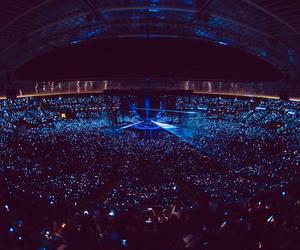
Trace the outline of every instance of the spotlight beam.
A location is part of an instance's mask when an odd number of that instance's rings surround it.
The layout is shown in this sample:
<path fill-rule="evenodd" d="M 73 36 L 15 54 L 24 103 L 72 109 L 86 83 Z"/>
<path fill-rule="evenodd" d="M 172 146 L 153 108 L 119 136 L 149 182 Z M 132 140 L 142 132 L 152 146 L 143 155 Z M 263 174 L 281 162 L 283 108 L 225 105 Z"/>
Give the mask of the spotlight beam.
<path fill-rule="evenodd" d="M 185 138 L 181 136 L 177 133 L 176 132 L 176 131 L 178 127 L 177 127 L 173 125 L 163 123 L 152 121 L 151 122 L 153 123 L 165 130 L 179 138 L 186 142 L 188 142 Z"/>
<path fill-rule="evenodd" d="M 126 129 L 132 127 L 141 123 L 143 122 L 141 121 L 139 121 L 139 122 L 127 125 L 120 128 L 118 129 L 121 130 Z"/>

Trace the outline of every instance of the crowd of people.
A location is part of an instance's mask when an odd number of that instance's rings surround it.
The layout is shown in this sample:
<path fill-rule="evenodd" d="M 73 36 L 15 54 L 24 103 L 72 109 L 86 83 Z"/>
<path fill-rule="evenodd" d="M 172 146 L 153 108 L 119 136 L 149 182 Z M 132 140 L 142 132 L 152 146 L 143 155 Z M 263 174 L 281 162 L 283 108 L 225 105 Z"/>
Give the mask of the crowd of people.
<path fill-rule="evenodd" d="M 0 196 L 1 204 L 0 249 L 181 249 L 187 247 L 198 249 L 275 249 L 297 249 L 299 243 L 297 239 L 300 214 L 298 195 L 295 191 L 299 180 L 300 147 L 300 122 L 299 103 L 265 99 L 207 97 L 194 95 L 173 97 L 163 96 L 152 109 L 151 117 L 146 118 L 140 101 L 133 96 L 100 96 L 29 98 L 0 101 L 0 128 L 2 132 L 0 140 Z M 144 138 L 131 125 L 148 118 L 158 124 L 168 124 L 191 131 L 187 136 L 178 135 L 162 126 L 158 136 Z M 273 234 L 280 235 L 270 243 Z"/>

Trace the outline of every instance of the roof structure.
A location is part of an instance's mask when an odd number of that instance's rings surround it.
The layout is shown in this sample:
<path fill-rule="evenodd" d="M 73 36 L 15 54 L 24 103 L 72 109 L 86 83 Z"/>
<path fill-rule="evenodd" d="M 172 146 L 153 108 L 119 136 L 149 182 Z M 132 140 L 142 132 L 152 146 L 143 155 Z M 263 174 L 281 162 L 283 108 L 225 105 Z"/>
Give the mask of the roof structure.
<path fill-rule="evenodd" d="M 204 39 L 225 46 L 231 46 L 240 48 L 260 57 L 282 70 L 290 72 L 291 78 L 298 79 L 300 50 L 300 1 L 276 0 L 29 0 L 1 0 L 0 5 L 0 71 L 14 69 L 25 62 L 43 53 L 68 44 L 77 44 L 87 40 L 116 37 L 150 36 L 183 37 L 197 39 Z"/>

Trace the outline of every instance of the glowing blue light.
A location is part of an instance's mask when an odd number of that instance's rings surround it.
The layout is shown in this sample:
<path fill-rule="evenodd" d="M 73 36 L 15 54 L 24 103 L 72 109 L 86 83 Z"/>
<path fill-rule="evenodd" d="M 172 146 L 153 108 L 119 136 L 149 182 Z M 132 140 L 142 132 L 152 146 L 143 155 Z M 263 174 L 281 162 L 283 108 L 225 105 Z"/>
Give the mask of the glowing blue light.
<path fill-rule="evenodd" d="M 149 119 L 150 111 L 150 99 L 148 95 L 145 99 L 145 104 L 144 102 L 146 113 L 146 119 L 148 120 Z"/>
<path fill-rule="evenodd" d="M 188 139 L 192 137 L 193 135 L 193 134 L 192 130 L 183 128 L 177 127 L 173 125 L 162 123 L 154 121 L 152 121 L 153 123 L 166 130 L 170 133 L 187 142 L 190 143 Z"/>
<path fill-rule="evenodd" d="M 258 55 L 262 57 L 266 57 L 268 55 L 266 51 L 262 50 L 263 49 L 256 48 L 256 51 Z"/>
<path fill-rule="evenodd" d="M 70 44 L 74 45 L 77 44 L 78 44 L 82 41 L 78 40 L 77 40 L 70 42 Z"/>
<path fill-rule="evenodd" d="M 149 12 L 159 12 L 159 10 L 155 9 L 149 9 Z"/>
<path fill-rule="evenodd" d="M 86 33 L 85 33 L 79 37 L 77 37 L 77 39 L 73 41 L 72 41 L 69 43 L 73 45 L 77 44 L 86 39 L 91 38 L 97 34 L 103 31 L 103 29 L 101 28 L 97 28 L 96 30 L 90 31 Z"/>
<path fill-rule="evenodd" d="M 141 121 L 136 123 L 135 123 L 124 126 L 119 129 L 124 129 L 132 127 L 141 123 L 143 122 Z"/>
<path fill-rule="evenodd" d="M 110 210 L 109 215 L 109 216 L 114 217 L 115 215 L 115 214 L 114 210 Z"/>
<path fill-rule="evenodd" d="M 265 109 L 267 108 L 258 106 L 257 108 L 256 106 L 256 110 L 267 110 Z"/>
<path fill-rule="evenodd" d="M 126 239 L 122 239 L 121 241 L 121 245 L 124 247 L 126 247 L 127 240 Z"/>
<path fill-rule="evenodd" d="M 176 126 L 168 124 L 158 122 L 152 121 L 153 123 L 165 129 L 171 129 L 176 128 Z"/>
<path fill-rule="evenodd" d="M 15 232 L 15 229 L 11 227 L 9 228 L 9 232 Z"/>
<path fill-rule="evenodd" d="M 194 31 L 197 36 L 205 38 L 212 38 L 212 35 L 207 32 L 208 31 L 202 30 L 197 28 L 195 31 Z"/>
<path fill-rule="evenodd" d="M 193 4 L 193 0 L 185 0 L 186 4 L 192 5 Z"/>
<path fill-rule="evenodd" d="M 274 219 L 272 214 L 267 220 L 267 222 L 274 222 Z"/>
<path fill-rule="evenodd" d="M 218 43 L 221 45 L 225 45 L 225 46 L 229 45 L 229 44 L 225 42 L 219 41 Z"/>

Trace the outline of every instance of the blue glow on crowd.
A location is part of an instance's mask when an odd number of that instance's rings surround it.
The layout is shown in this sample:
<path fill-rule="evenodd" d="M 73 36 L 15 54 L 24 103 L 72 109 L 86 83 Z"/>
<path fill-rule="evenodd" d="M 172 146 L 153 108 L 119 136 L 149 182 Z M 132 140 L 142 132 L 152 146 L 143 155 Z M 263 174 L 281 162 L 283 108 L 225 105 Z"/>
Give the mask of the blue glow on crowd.
<path fill-rule="evenodd" d="M 156 166 L 169 154 L 176 154 L 176 164 L 171 164 L 173 169 L 164 168 L 178 173 L 183 165 L 190 165 L 182 177 L 196 187 L 199 186 L 213 196 L 228 201 L 237 201 L 245 192 L 245 196 L 254 195 L 261 189 L 272 190 L 286 186 L 294 175 L 298 174 L 299 158 L 299 118 L 298 103 L 294 102 L 287 103 L 277 100 L 260 100 L 258 104 L 251 100 L 244 100 L 197 97 L 177 97 L 175 111 L 165 111 L 163 100 L 160 104 L 161 111 L 153 118 L 154 122 L 163 128 L 185 127 L 192 131 L 187 137 L 188 143 L 168 132 L 159 138 L 148 140 L 137 138 L 131 130 L 113 136 L 106 134 L 111 128 L 110 115 L 105 111 L 113 107 L 117 119 L 122 120 L 123 129 L 139 123 L 141 118 L 132 111 L 127 115 L 121 115 L 119 97 L 110 97 L 109 103 L 101 96 L 96 97 L 71 98 L 53 98 L 40 100 L 30 99 L 20 99 L 15 102 L 3 101 L 1 105 L 0 123 L 6 134 L 1 139 L 1 172 L 5 174 L 9 169 L 19 175 L 19 184 L 15 178 L 7 179 L 9 190 L 21 189 L 28 193 L 27 185 L 37 180 L 31 175 L 32 180 L 21 178 L 32 172 L 37 178 L 46 171 L 62 171 L 70 164 L 69 160 L 75 155 L 75 162 L 83 165 L 79 169 L 83 172 L 74 177 L 77 170 L 62 177 L 51 173 L 48 180 L 35 189 L 35 195 L 44 196 L 58 196 L 46 194 L 49 187 L 57 188 L 57 194 L 61 194 L 59 187 L 64 189 L 64 197 L 79 199 L 81 193 L 86 196 L 85 186 L 97 188 L 100 183 L 104 185 L 106 178 L 97 178 L 108 173 L 107 168 L 113 168 L 112 158 L 118 154 L 120 165 L 118 171 L 124 171 L 122 187 L 129 190 L 129 196 L 117 205 L 140 204 L 147 200 L 153 193 L 168 191 L 168 183 L 139 188 L 131 184 L 134 180 L 128 180 L 127 168 L 137 169 L 139 155 L 143 157 L 147 151 L 162 152 L 156 157 Z M 76 119 L 65 119 L 58 116 L 63 111 L 76 112 Z M 215 166 L 203 171 L 202 160 L 213 161 Z M 110 153 L 97 161 L 96 155 L 109 149 Z M 182 154 L 191 155 L 190 164 L 181 160 Z M 266 179 L 261 183 L 251 179 L 258 175 Z M 112 192 L 104 204 L 109 204 L 117 192 Z M 178 114 L 180 111 L 197 110 L 197 112 Z M 145 197 L 138 200 L 129 200 L 130 196 L 135 197 Z M 146 120 L 149 115 L 149 107 L 146 108 Z M 54 155 L 57 163 L 50 163 Z M 165 176 L 169 182 L 174 176 Z M 184 124 L 179 124 L 179 119 L 184 119 Z M 167 204 L 173 201 L 161 200 Z M 129 156 L 128 150 L 133 156 L 134 160 Z M 229 188 L 226 192 L 222 191 L 225 187 Z M 123 161 L 128 163 L 122 167 Z M 122 157 L 119 151 L 124 151 Z M 93 178 L 87 177 L 94 174 Z M 59 146 L 60 150 L 54 150 Z"/>
<path fill-rule="evenodd" d="M 147 98 L 144 112 L 135 96 L 126 96 L 126 106 L 123 97 L 98 95 L 95 96 L 73 97 L 24 98 L 15 100 L 1 100 L 0 105 L 0 159 L 1 189 L 0 193 L 2 209 L 0 214 L 10 214 L 4 223 L 6 232 L 13 234 L 16 240 L 22 242 L 28 237 L 21 229 L 31 218 L 23 218 L 23 213 L 17 213 L 19 202 L 27 207 L 39 203 L 44 211 L 66 207 L 78 217 L 94 218 L 96 227 L 99 213 L 109 217 L 116 218 L 133 209 L 144 211 L 142 216 L 147 224 L 154 225 L 153 221 L 163 221 L 163 209 L 169 209 L 170 215 L 177 216 L 174 206 L 187 210 L 203 209 L 198 197 L 209 197 L 209 211 L 222 210 L 222 220 L 217 229 L 224 232 L 234 224 L 250 226 L 246 215 L 232 216 L 232 206 L 242 206 L 243 210 L 253 214 L 255 210 L 266 209 L 266 217 L 264 221 L 272 224 L 279 220 L 281 215 L 273 214 L 274 209 L 271 196 L 279 193 L 282 200 L 288 200 L 298 207 L 300 202 L 290 197 L 289 188 L 299 181 L 300 147 L 300 107 L 298 102 L 287 102 L 271 99 L 230 98 L 199 96 L 160 97 L 157 107 L 149 107 L 151 102 Z M 48 246 L 49 242 L 62 241 L 64 228 L 74 222 L 62 221 L 64 216 L 52 220 L 52 224 L 44 218 L 37 228 L 41 235 L 38 246 L 30 249 L 56 249 Z M 106 223 L 107 229 L 96 228 L 97 240 L 109 245 L 108 249 L 127 248 L 131 241 L 119 232 L 111 231 Z M 147 137 L 136 128 L 146 120 L 150 120 L 161 128 Z M 202 222 L 197 230 L 202 232 L 211 222 Z M 76 221 L 76 230 L 81 231 L 84 224 Z M 254 243 L 260 249 L 265 243 L 261 240 Z M 152 215 L 152 206 L 161 215 Z M 4 243 L 0 232 L 0 250 Z M 17 249 L 24 249 L 15 242 Z M 211 244 L 204 240 L 201 244 Z M 267 199 L 257 200 L 268 195 Z M 85 249 L 104 249 L 91 247 Z M 165 215 L 167 221 L 171 218 Z"/>

